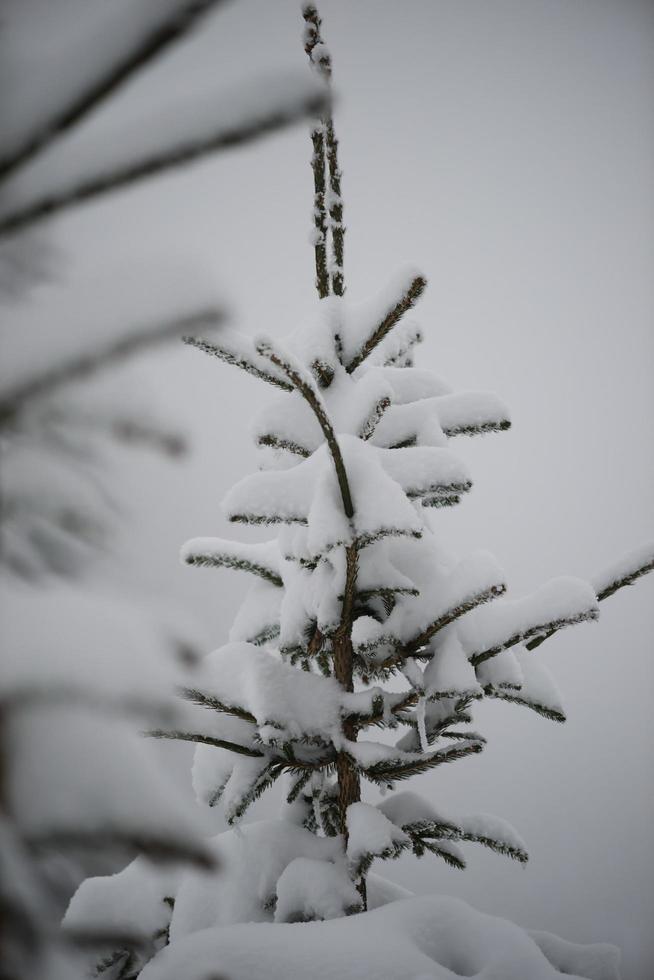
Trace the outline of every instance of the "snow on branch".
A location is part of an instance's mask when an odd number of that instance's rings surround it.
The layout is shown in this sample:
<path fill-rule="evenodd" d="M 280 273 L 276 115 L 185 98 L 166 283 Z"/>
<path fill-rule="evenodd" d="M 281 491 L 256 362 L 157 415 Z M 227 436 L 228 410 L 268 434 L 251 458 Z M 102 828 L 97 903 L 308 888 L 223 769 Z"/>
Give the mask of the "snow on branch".
<path fill-rule="evenodd" d="M 280 614 L 283 592 L 277 585 L 259 577 L 252 584 L 235 618 L 229 633 L 229 640 L 235 642 L 242 641 L 252 643 L 257 646 L 267 643 L 279 636 L 280 630 Z"/>
<path fill-rule="evenodd" d="M 264 756 L 263 752 L 256 749 L 200 732 L 177 729 L 160 729 L 149 729 L 143 734 L 156 739 L 163 739 L 188 741 L 225 749 L 238 754 L 255 758 Z"/>
<path fill-rule="evenodd" d="M 134 75 L 146 67 L 169 47 L 183 39 L 211 9 L 224 0 L 183 0 L 171 10 L 149 24 L 142 33 L 135 33 L 133 29 L 124 33 L 125 48 L 112 60 L 104 64 L 102 55 L 89 65 L 94 74 L 67 96 L 64 104 L 53 107 L 49 116 L 43 118 L 25 134 L 19 143 L 0 156 L 0 180 L 4 180 L 10 174 L 80 121 L 101 103 L 111 96 Z"/>
<path fill-rule="evenodd" d="M 564 722 L 566 718 L 560 695 L 551 676 L 545 667 L 521 644 L 511 650 L 504 650 L 491 659 L 483 662 L 475 668 L 476 675 L 483 688 L 485 696 L 513 703 L 527 707 L 549 720 Z"/>
<path fill-rule="evenodd" d="M 474 435 L 507 430 L 511 425 L 508 409 L 494 393 L 461 391 L 437 398 L 435 406 L 441 427 L 447 436 Z"/>
<path fill-rule="evenodd" d="M 353 336 L 349 339 L 348 348 L 349 358 L 345 368 L 349 373 L 353 373 L 384 339 L 399 322 L 405 313 L 414 306 L 424 290 L 427 282 L 423 275 L 410 270 L 398 280 L 379 302 L 378 321 L 371 327 L 361 324 L 352 332 Z"/>
<path fill-rule="evenodd" d="M 471 613 L 459 626 L 460 639 L 472 664 L 476 665 L 527 639 L 585 621 L 598 619 L 599 613 L 595 591 L 584 581 L 570 577 L 560 577 L 545 584 L 529 596 L 515 600 L 501 600 L 488 607 Z"/>
<path fill-rule="evenodd" d="M 367 873 L 375 857 L 385 860 L 398 857 L 403 851 L 411 846 L 411 839 L 403 830 L 390 821 L 377 806 L 360 802 L 350 804 L 347 810 L 347 858 L 355 879 Z"/>
<path fill-rule="evenodd" d="M 601 601 L 613 595 L 620 589 L 631 584 L 654 569 L 654 542 L 650 542 L 632 551 L 591 579 L 591 583 L 597 594 L 597 599 Z"/>
<path fill-rule="evenodd" d="M 204 101 L 195 97 L 190 104 L 166 105 L 161 118 L 136 119 L 130 128 L 118 129 L 102 140 L 103 154 L 94 156 L 95 143 L 84 146 L 84 139 L 79 137 L 41 157 L 4 185 L 4 209 L 0 217 L 0 236 L 14 233 L 72 207 L 197 160 L 206 155 L 239 146 L 323 110 L 329 101 L 328 91 L 316 80 L 294 72 L 268 79 L 261 78 L 229 95 L 223 94 L 218 105 L 215 93 L 205 93 Z M 80 171 L 78 156 L 86 158 L 86 166 Z"/>
<path fill-rule="evenodd" d="M 310 378 L 306 376 L 300 365 L 296 363 L 287 355 L 276 349 L 269 339 L 262 339 L 256 345 L 257 353 L 265 357 L 288 378 L 293 388 L 301 394 L 313 412 L 323 432 L 335 468 L 344 511 L 348 519 L 353 516 L 354 511 L 348 478 L 338 441 L 324 405 Z"/>
<path fill-rule="evenodd" d="M 220 310 L 211 308 L 172 318 L 165 322 L 134 329 L 117 338 L 57 365 L 21 382 L 18 386 L 0 391 L 0 426 L 11 421 L 22 408 L 35 399 L 49 395 L 55 390 L 69 383 L 81 380 L 106 367 L 158 344 L 164 343 L 183 334 L 186 330 L 201 326 L 216 327 L 224 321 L 225 314 Z"/>
<path fill-rule="evenodd" d="M 427 799 L 414 792 L 399 792 L 377 804 L 377 808 L 394 825 L 398 827 L 412 840 L 415 853 L 421 854 L 430 841 L 469 842 L 479 843 L 498 853 L 523 863 L 529 861 L 525 843 L 512 826 L 506 821 L 493 815 L 485 814 L 461 817 L 446 815 L 435 809 Z"/>
<path fill-rule="evenodd" d="M 415 445 L 444 445 L 446 437 L 462 435 L 474 435 L 507 430 L 511 425 L 507 408 L 493 393 L 477 392 L 457 392 L 400 404 L 393 404 L 377 427 L 374 438 L 375 445 L 389 447 L 399 447 Z"/>
<path fill-rule="evenodd" d="M 312 162 L 315 192 L 316 257 L 317 285 L 319 296 L 323 299 L 329 292 L 329 272 L 331 272 L 331 287 L 334 295 L 342 297 L 345 291 L 344 278 L 344 245 L 345 227 L 343 223 L 343 202 L 341 188 L 341 173 L 338 162 L 338 144 L 331 115 L 328 111 L 311 134 L 314 151 Z M 309 3 L 303 5 L 302 11 L 305 22 L 305 51 L 320 77 L 329 85 L 332 75 L 331 53 L 321 38 L 321 19 L 315 6 Z M 326 212 L 329 212 L 329 228 L 332 244 L 332 268 L 328 268 L 326 253 Z M 327 190 L 325 178 L 325 161 L 328 167 L 329 185 Z"/>
<path fill-rule="evenodd" d="M 407 617 L 409 624 L 422 622 L 418 632 L 405 643 L 402 651 L 404 656 L 411 656 L 423 647 L 442 629 L 478 607 L 490 602 L 506 592 L 505 576 L 492 556 L 484 552 L 480 552 L 461 562 L 455 568 L 447 583 L 437 591 L 426 583 L 418 600 L 411 604 L 407 602 Z"/>
<path fill-rule="evenodd" d="M 240 368 L 246 372 L 274 386 L 290 392 L 293 387 L 283 379 L 277 372 L 271 371 L 265 360 L 258 354 L 251 340 L 233 330 L 223 329 L 218 341 L 210 341 L 189 336 L 183 337 L 185 343 L 230 364 Z"/>
<path fill-rule="evenodd" d="M 259 577 L 277 587 L 282 587 L 283 584 L 279 569 L 280 561 L 279 551 L 276 541 L 257 543 L 241 543 L 218 538 L 199 537 L 190 540 L 182 547 L 180 556 L 183 563 L 203 567 L 222 567 L 245 571 Z"/>
<path fill-rule="evenodd" d="M 196 688 L 190 688 L 186 687 L 181 689 L 181 693 L 184 698 L 194 704 L 222 713 L 238 718 L 251 724 L 256 724 L 256 719 L 249 711 L 237 705 L 227 704 L 220 700 L 212 694 L 208 694 Z"/>
<path fill-rule="evenodd" d="M 602 601 L 611 596 L 624 587 L 632 584 L 638 579 L 654 569 L 654 543 L 650 542 L 632 551 L 598 575 L 591 579 L 591 583 L 597 595 L 597 600 Z M 555 626 L 543 634 L 532 639 L 526 644 L 526 648 L 531 651 L 535 649 L 557 632 L 560 627 Z"/>
<path fill-rule="evenodd" d="M 297 857 L 288 864 L 277 881 L 274 922 L 296 922 L 337 919 L 361 911 L 361 899 L 344 866 L 317 858 Z"/>
<path fill-rule="evenodd" d="M 380 785 L 385 785 L 409 778 L 442 764 L 448 763 L 482 751 L 484 743 L 472 737 L 467 737 L 456 744 L 425 753 L 421 752 L 408 752 L 378 743 L 365 742 L 347 743 L 346 750 L 356 768 L 369 780 Z"/>
<path fill-rule="evenodd" d="M 377 449 L 378 456 L 387 474 L 400 485 L 409 499 L 443 497 L 462 494 L 469 491 L 472 486 L 468 468 L 451 450 L 438 447 L 409 447 L 402 449 Z"/>

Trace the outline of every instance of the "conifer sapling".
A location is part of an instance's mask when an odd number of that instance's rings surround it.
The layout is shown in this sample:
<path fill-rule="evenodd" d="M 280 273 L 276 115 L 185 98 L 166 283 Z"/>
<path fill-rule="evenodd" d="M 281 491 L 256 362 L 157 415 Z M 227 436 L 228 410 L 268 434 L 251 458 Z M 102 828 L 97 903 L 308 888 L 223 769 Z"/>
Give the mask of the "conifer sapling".
<path fill-rule="evenodd" d="M 528 858 L 523 840 L 503 819 L 488 816 L 456 817 L 415 793 L 394 789 L 410 777 L 483 751 L 484 738 L 471 729 L 473 703 L 487 696 L 524 705 L 555 721 L 566 720 L 556 688 L 535 650 L 561 628 L 599 618 L 599 602 L 654 567 L 654 546 L 641 548 L 591 584 L 571 577 L 556 578 L 523 599 L 510 599 L 502 570 L 492 555 L 481 551 L 457 560 L 444 550 L 430 522 L 431 509 L 456 506 L 472 487 L 471 474 L 450 446 L 451 438 L 504 431 L 511 425 L 507 408 L 493 393 L 455 392 L 431 371 L 414 367 L 414 351 L 422 333 L 409 316 L 428 282 L 420 269 L 405 269 L 376 299 L 356 307 L 345 298 L 343 206 L 337 142 L 331 115 L 323 114 L 312 130 L 317 304 L 316 315 L 281 342 L 262 336 L 251 339 L 223 329 L 214 341 L 188 337 L 190 344 L 244 370 L 276 390 L 254 426 L 263 468 L 235 484 L 222 503 L 231 522 L 270 526 L 276 536 L 260 544 L 199 537 L 185 544 L 182 559 L 191 565 L 239 569 L 252 577 L 251 588 L 230 630 L 230 643 L 208 656 L 201 684 L 184 692 L 190 704 L 186 728 L 153 732 L 156 736 L 195 741 L 194 785 L 200 799 L 212 807 L 222 800 L 228 823 L 238 823 L 254 800 L 283 775 L 286 779 L 287 819 L 335 846 L 301 854 L 288 864 L 269 897 L 277 921 L 334 917 L 366 906 L 365 876 L 374 858 L 394 858 L 407 849 L 420 856 L 429 851 L 453 867 L 465 867 L 461 842 L 476 842 L 523 863 Z M 332 67 L 315 6 L 304 4 L 305 47 L 314 71 L 329 83 Z M 386 792 L 379 804 L 362 800 L 362 785 L 368 783 Z M 377 739 L 377 732 L 397 731 L 393 741 Z"/>

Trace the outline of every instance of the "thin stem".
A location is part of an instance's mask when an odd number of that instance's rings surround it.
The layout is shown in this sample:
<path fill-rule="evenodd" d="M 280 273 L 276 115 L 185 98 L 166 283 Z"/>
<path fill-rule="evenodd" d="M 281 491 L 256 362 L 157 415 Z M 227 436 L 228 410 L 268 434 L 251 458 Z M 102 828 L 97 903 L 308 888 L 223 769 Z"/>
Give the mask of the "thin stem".
<path fill-rule="evenodd" d="M 344 245 L 345 227 L 343 223 L 343 201 L 341 191 L 341 173 L 338 162 L 338 141 L 335 134 L 332 115 L 324 116 L 321 134 L 322 151 L 326 153 L 329 175 L 329 194 L 328 198 L 329 228 L 331 233 L 332 255 L 331 290 L 335 295 L 341 296 L 345 293 L 344 274 Z M 328 85 L 331 81 L 332 75 L 331 54 L 322 41 L 321 30 L 321 20 L 316 7 L 309 2 L 302 8 L 305 22 L 305 50 L 312 64 Z M 324 162 L 323 164 L 323 192 L 324 190 Z"/>

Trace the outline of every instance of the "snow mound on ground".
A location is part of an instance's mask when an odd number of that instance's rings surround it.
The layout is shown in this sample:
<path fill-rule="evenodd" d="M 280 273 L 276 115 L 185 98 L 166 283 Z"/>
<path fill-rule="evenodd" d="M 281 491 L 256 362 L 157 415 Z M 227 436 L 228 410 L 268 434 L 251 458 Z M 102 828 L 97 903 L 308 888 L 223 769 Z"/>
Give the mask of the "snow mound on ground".
<path fill-rule="evenodd" d="M 290 924 L 250 923 L 202 930 L 163 949 L 144 969 L 140 980 L 206 980 L 219 974 L 234 980 L 359 980 L 454 980 L 458 977 L 481 980 L 551 980 L 564 974 L 570 980 L 619 980 L 617 948 L 610 946 L 579 946 L 539 932 L 533 936 L 507 920 L 480 913 L 460 900 L 438 896 L 423 896 L 396 901 L 368 913 L 328 921 Z"/>

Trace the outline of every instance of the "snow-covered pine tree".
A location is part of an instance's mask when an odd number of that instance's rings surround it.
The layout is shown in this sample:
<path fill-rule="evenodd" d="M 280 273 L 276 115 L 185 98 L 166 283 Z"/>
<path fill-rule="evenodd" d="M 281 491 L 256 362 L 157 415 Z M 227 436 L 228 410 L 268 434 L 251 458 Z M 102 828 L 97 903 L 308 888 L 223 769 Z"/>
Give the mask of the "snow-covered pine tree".
<path fill-rule="evenodd" d="M 412 366 L 421 330 L 408 316 L 427 284 L 420 270 L 406 270 L 377 298 L 357 308 L 346 300 L 343 265 L 344 231 L 338 147 L 331 116 L 323 116 L 312 131 L 317 311 L 281 344 L 263 335 L 252 340 L 225 329 L 214 342 L 188 337 L 188 343 L 259 378 L 277 391 L 254 425 L 262 456 L 262 470 L 241 480 L 224 498 L 223 509 L 231 522 L 276 527 L 272 540 L 249 544 L 212 538 L 191 539 L 182 550 L 187 564 L 245 571 L 254 581 L 231 629 L 229 643 L 206 658 L 204 681 L 183 694 L 199 708 L 183 729 L 152 734 L 197 742 L 193 776 L 198 797 L 212 807 L 222 800 L 227 821 L 236 825 L 251 804 L 282 775 L 287 776 L 287 817 L 322 839 L 336 838 L 341 844 L 311 857 L 301 849 L 272 886 L 268 904 L 278 921 L 331 917 L 366 905 L 366 872 L 374 858 L 392 858 L 409 849 L 419 856 L 429 851 L 457 868 L 466 865 L 459 842 L 477 842 L 523 863 L 528 859 L 524 842 L 504 820 L 490 816 L 455 817 L 413 792 L 392 792 L 377 803 L 361 801 L 362 780 L 387 793 L 412 776 L 482 751 L 485 739 L 470 729 L 472 705 L 484 696 L 515 702 L 558 722 L 565 719 L 556 687 L 533 651 L 560 629 L 599 618 L 599 602 L 654 568 L 654 545 L 640 548 L 592 583 L 569 577 L 556 578 L 525 598 L 509 599 L 504 574 L 493 557 L 483 551 L 458 560 L 444 550 L 430 524 L 430 509 L 456 506 L 472 486 L 471 474 L 450 447 L 451 438 L 503 431 L 510 426 L 509 411 L 493 393 L 456 392 L 430 371 Z M 314 4 L 303 5 L 306 50 L 314 69 L 329 80 L 332 63 Z M 376 738 L 377 731 L 404 730 L 394 743 Z"/>
<path fill-rule="evenodd" d="M 255 423 L 263 470 L 237 483 L 224 500 L 225 513 L 235 522 L 277 527 L 277 537 L 255 544 L 203 537 L 186 543 L 182 560 L 194 566 L 240 570 L 252 577 L 251 589 L 233 623 L 228 644 L 210 655 L 184 695 L 188 706 L 183 726 L 153 729 L 152 735 L 196 742 L 193 778 L 198 800 L 212 808 L 221 801 L 231 830 L 208 842 L 221 867 L 216 877 L 186 872 L 170 893 L 157 873 L 136 861 L 115 877 L 88 879 L 72 901 L 65 922 L 68 928 L 92 927 L 109 917 L 123 921 L 129 898 L 139 891 L 139 920 L 163 923 L 163 898 L 175 899 L 166 915 L 170 944 L 144 969 L 143 980 L 203 980 L 218 970 L 236 978 L 307 975 L 316 961 L 328 964 L 334 976 L 349 976 L 356 948 L 354 972 L 379 976 L 450 975 L 433 964 L 456 961 L 461 971 L 508 979 L 570 975 L 617 977 L 616 954 L 606 947 L 580 949 L 546 934 L 531 934 L 445 899 L 423 898 L 395 903 L 407 893 L 367 872 L 374 858 L 429 851 L 457 868 L 465 866 L 461 842 L 478 842 L 523 863 L 527 849 L 515 831 L 499 818 L 454 816 L 417 794 L 393 789 L 412 775 L 483 750 L 483 738 L 470 730 L 472 706 L 483 697 L 510 700 L 560 722 L 565 717 L 553 682 L 532 652 L 561 628 L 598 617 L 598 603 L 654 567 L 654 547 L 643 547 L 590 583 L 559 578 L 525 599 L 509 600 L 503 574 L 492 557 L 482 552 L 458 561 L 444 551 L 429 522 L 430 508 L 453 506 L 471 489 L 470 475 L 449 447 L 449 438 L 503 430 L 509 426 L 508 411 L 493 394 L 454 393 L 442 380 L 412 365 L 420 330 L 405 319 L 427 284 L 419 270 L 407 270 L 376 299 L 357 308 L 346 299 L 343 266 L 344 233 L 338 152 L 332 119 L 326 116 L 312 131 L 317 311 L 282 344 L 222 330 L 217 342 L 194 338 L 188 342 L 271 385 L 276 395 Z M 237 826 L 252 802 L 282 776 L 287 784 L 283 818 Z M 305 46 L 315 70 L 329 79 L 332 60 L 321 38 L 318 11 L 305 4 Z M 367 891 L 369 915 L 307 930 L 307 937 L 259 927 L 257 923 L 340 918 L 364 905 Z M 364 782 L 387 792 L 377 804 L 361 800 Z"/>

